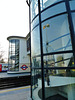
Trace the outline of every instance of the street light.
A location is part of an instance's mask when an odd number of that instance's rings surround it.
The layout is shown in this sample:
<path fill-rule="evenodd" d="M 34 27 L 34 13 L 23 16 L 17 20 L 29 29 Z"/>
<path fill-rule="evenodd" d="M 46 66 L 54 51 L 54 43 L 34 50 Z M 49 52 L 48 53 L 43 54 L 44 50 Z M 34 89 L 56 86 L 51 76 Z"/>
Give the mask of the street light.
<path fill-rule="evenodd" d="M 43 29 L 46 29 L 46 53 L 48 53 L 48 42 L 47 31 L 47 27 L 51 27 L 49 26 L 51 25 L 47 24 L 43 26 Z M 46 71 L 47 83 L 49 86 L 49 79 L 48 70 L 47 68 Z M 48 68 L 47 57 L 46 58 L 46 67 Z"/>
<path fill-rule="evenodd" d="M 43 26 L 43 30 L 44 29 L 46 28 L 46 51 L 48 54 L 48 41 L 47 32 L 47 27 L 51 27 L 49 26 L 51 25 L 47 24 Z"/>

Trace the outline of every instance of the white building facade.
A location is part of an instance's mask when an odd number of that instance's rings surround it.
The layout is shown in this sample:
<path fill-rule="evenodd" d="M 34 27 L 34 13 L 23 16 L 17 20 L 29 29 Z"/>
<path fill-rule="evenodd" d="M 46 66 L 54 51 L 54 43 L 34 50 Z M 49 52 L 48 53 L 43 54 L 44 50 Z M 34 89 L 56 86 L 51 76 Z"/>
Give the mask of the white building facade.
<path fill-rule="evenodd" d="M 27 44 L 28 46 L 27 42 L 29 38 L 28 36 L 30 35 L 27 35 L 27 37 L 14 36 L 10 36 L 6 39 L 9 41 L 9 50 L 8 65 L 8 72 L 30 72 L 30 50 L 27 50 L 27 46 L 28 48 Z"/>

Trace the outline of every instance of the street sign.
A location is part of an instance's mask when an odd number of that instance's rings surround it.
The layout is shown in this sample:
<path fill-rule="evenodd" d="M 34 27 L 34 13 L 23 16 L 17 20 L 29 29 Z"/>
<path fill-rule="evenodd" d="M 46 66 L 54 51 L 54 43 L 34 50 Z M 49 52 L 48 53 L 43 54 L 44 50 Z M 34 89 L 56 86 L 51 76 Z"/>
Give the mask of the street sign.
<path fill-rule="evenodd" d="M 28 67 L 26 65 L 22 65 L 21 69 L 22 67 L 22 70 L 26 70 Z"/>

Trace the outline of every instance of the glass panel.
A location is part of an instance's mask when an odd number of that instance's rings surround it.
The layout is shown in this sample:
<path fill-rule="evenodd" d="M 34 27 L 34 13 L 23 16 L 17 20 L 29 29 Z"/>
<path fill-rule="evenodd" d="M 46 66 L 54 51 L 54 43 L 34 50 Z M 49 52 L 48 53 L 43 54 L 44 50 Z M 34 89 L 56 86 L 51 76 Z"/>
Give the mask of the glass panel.
<path fill-rule="evenodd" d="M 37 16 L 33 21 L 31 24 L 31 31 L 39 22 L 39 17 Z"/>
<path fill-rule="evenodd" d="M 61 3 L 56 5 L 52 7 L 51 7 L 45 11 L 41 13 L 41 19 L 43 20 L 54 15 L 61 13 L 66 11 L 65 4 L 66 3 Z"/>
<path fill-rule="evenodd" d="M 69 0 L 71 10 L 75 10 L 75 0 L 71 0 L 70 2 Z"/>
<path fill-rule="evenodd" d="M 37 27 L 32 31 L 31 36 L 31 53 L 32 57 L 40 54 L 40 37 L 39 30 L 39 26 Z"/>
<path fill-rule="evenodd" d="M 11 40 L 12 45 L 14 42 L 15 44 L 15 40 Z"/>
<path fill-rule="evenodd" d="M 52 55 L 44 56 L 44 67 L 67 67 L 74 66 L 74 58 L 72 53 L 67 53 L 65 54 L 58 54 Z"/>
<path fill-rule="evenodd" d="M 41 4 L 41 10 L 42 10 L 51 5 L 57 2 L 61 1 L 63 0 L 40 0 Z"/>
<path fill-rule="evenodd" d="M 38 0 L 32 0 L 31 5 L 31 21 L 38 13 Z"/>
<path fill-rule="evenodd" d="M 12 49 L 11 51 L 11 47 L 9 47 L 9 53 L 11 53 Z"/>
<path fill-rule="evenodd" d="M 12 43 L 13 48 L 15 45 L 15 43 Z"/>
<path fill-rule="evenodd" d="M 11 45 L 11 40 L 9 40 L 9 44 Z"/>
<path fill-rule="evenodd" d="M 33 100 L 40 100 L 41 97 L 42 99 L 42 92 L 39 90 L 42 90 L 42 83 L 41 79 L 42 81 L 41 76 L 41 70 L 39 69 L 35 69 L 37 70 L 32 70 L 32 85 L 33 83 L 32 88 L 32 94 Z"/>
<path fill-rule="evenodd" d="M 41 58 L 39 57 L 35 57 L 33 58 L 32 59 L 32 67 L 38 67 L 36 68 L 40 67 L 41 69 Z"/>
<path fill-rule="evenodd" d="M 74 29 L 74 33 L 75 31 L 75 13 L 72 13 L 72 17 Z"/>
<path fill-rule="evenodd" d="M 8 41 L 10 42 L 9 55 L 9 70 L 12 71 L 18 71 L 19 69 L 19 40 L 12 40 Z"/>
<path fill-rule="evenodd" d="M 19 44 L 19 40 L 16 40 L 16 44 L 14 45 L 18 46 Z"/>
<path fill-rule="evenodd" d="M 44 53 L 47 53 L 61 51 L 72 50 L 72 47 L 70 34 L 68 22 L 67 15 L 61 15 L 59 16 L 58 16 L 54 18 L 50 19 L 46 21 L 42 24 L 42 29 L 43 43 L 43 49 Z"/>
<path fill-rule="evenodd" d="M 30 38 L 28 38 L 27 41 L 27 52 L 30 51 Z"/>
<path fill-rule="evenodd" d="M 43 70 L 45 71 L 45 94 L 46 100 L 75 100 L 75 95 L 74 97 L 75 93 L 75 69 L 71 69 L 70 71 L 70 69 L 66 69 L 62 70 L 62 71 L 61 73 L 61 70 L 52 70 L 48 69 L 48 72 L 47 74 L 46 71 L 47 69 Z M 63 72 L 63 75 L 62 73 Z"/>
<path fill-rule="evenodd" d="M 15 52 L 15 47 L 16 46 L 12 47 L 12 52 Z"/>

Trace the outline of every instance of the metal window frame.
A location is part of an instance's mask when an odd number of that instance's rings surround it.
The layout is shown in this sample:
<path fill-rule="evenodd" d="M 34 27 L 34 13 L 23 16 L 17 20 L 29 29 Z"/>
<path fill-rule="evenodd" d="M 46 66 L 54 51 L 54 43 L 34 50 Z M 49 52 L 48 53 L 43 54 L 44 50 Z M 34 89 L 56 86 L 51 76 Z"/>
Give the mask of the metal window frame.
<path fill-rule="evenodd" d="M 31 24 L 33 21 L 34 20 L 35 20 L 36 17 L 39 16 L 39 25 L 38 23 L 40 30 L 40 41 L 41 45 L 40 43 L 41 49 L 41 64 L 42 68 L 32 68 L 31 59 L 31 45 L 30 48 L 30 57 L 31 71 L 31 77 L 32 75 L 32 69 L 41 69 L 42 73 L 42 100 L 45 100 L 45 91 L 44 87 L 45 89 L 44 85 L 45 87 L 44 82 L 44 68 L 45 70 L 43 63 L 43 56 L 49 55 L 54 53 L 44 54 L 43 55 L 42 41 L 42 29 L 41 24 L 43 21 L 41 23 L 41 13 L 40 4 L 40 0 L 38 0 L 38 8 L 39 14 L 37 14 L 33 20 L 32 21 L 31 23 L 31 17 L 30 4 L 29 7 L 29 20 L 30 34 L 30 42 L 31 40 Z M 68 16 L 69 25 L 71 37 L 73 50 L 71 51 L 62 52 L 58 52 L 55 54 L 68 53 L 73 53 L 74 57 L 74 63 L 75 61 L 75 51 L 74 53 L 75 49 L 75 37 L 74 39 L 75 35 L 74 37 L 74 31 L 72 19 L 71 13 L 72 11 L 70 9 L 69 1 L 72 1 L 70 0 L 62 0 L 64 1 L 61 1 L 65 3 Z M 50 69 L 75 69 L 75 67 L 58 67 L 60 68 L 56 67 L 57 68 L 53 67 L 55 68 L 47 68 Z M 32 97 L 32 77 L 31 79 L 31 99 Z M 31 2 L 31 0 L 29 0 L 29 5 Z M 46 10 L 47 8 L 48 10 L 48 6 L 46 9 L 42 11 L 42 12 Z M 45 20 L 44 21 L 48 20 L 48 18 Z M 56 4 L 52 5 L 55 6 L 55 5 Z M 37 28 L 37 25 L 36 26 Z"/>
<path fill-rule="evenodd" d="M 39 16 L 39 23 L 40 35 L 40 43 L 41 55 L 41 65 L 42 71 L 41 69 L 42 75 L 42 100 L 45 100 L 45 89 L 44 76 L 44 69 L 43 56 L 43 52 L 42 39 L 42 31 L 41 18 L 41 13 L 40 4 L 40 0 L 38 0 L 38 4 Z"/>

